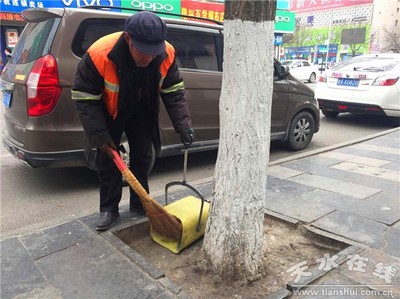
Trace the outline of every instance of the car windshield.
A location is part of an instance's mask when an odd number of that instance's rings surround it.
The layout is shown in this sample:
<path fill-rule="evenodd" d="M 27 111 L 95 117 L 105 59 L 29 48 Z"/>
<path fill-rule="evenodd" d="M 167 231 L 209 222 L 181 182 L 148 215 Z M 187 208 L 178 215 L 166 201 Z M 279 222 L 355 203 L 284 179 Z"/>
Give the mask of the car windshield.
<path fill-rule="evenodd" d="M 284 65 L 288 65 L 292 63 L 292 61 L 291 61 L 285 60 L 287 61 L 282 61 L 281 64 Z"/>
<path fill-rule="evenodd" d="M 52 41 L 58 25 L 61 19 L 50 18 L 40 22 L 31 22 L 27 24 L 22 33 L 13 51 L 12 56 L 12 63 L 21 64 L 28 63 L 33 61 L 38 58 L 47 54 L 50 52 L 51 42 Z"/>

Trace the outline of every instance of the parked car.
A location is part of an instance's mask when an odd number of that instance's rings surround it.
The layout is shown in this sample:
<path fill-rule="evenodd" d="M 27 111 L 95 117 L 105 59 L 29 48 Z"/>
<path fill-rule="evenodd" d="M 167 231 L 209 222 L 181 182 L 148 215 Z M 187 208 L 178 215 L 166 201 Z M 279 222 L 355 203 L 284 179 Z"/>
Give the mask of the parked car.
<path fill-rule="evenodd" d="M 123 30 L 125 19 L 131 14 L 107 10 L 83 8 L 37 8 L 24 10 L 21 14 L 28 22 L 15 47 L 12 58 L 1 76 L 1 83 L 5 108 L 5 129 L 3 133 L 3 145 L 17 158 L 33 167 L 67 167 L 84 165 L 94 168 L 93 155 L 84 155 L 85 136 L 74 103 L 71 99 L 71 88 L 78 62 L 91 44 L 99 38 L 110 33 Z M 196 134 L 196 139 L 192 146 L 204 150 L 217 149 L 219 139 L 219 100 L 222 82 L 223 25 L 218 24 L 166 18 L 168 33 L 167 40 L 176 48 L 176 60 L 184 79 L 194 127 Z M 291 150 L 303 150 L 310 142 L 314 133 L 319 130 L 319 110 L 313 91 L 286 72 L 279 62 L 274 60 L 274 70 L 271 139 L 285 142 Z M 181 154 L 182 145 L 162 104 L 159 119 L 162 146 L 160 157 Z M 124 160 L 129 158 L 129 148 L 125 137 L 121 142 L 125 149 Z"/>
<path fill-rule="evenodd" d="M 400 54 L 390 53 L 383 53 L 381 54 L 373 54 L 354 57 L 338 65 L 333 70 L 327 70 L 324 75 L 320 77 L 315 89 L 315 94 L 322 112 L 326 117 L 337 117 L 340 113 L 345 112 L 382 115 L 400 118 Z"/>
<path fill-rule="evenodd" d="M 333 68 L 335 65 L 335 63 L 329 62 L 328 63 L 324 62 L 325 63 L 319 63 L 318 66 L 318 70 L 321 72 L 325 71 L 327 68 L 328 70 Z"/>
<path fill-rule="evenodd" d="M 306 60 L 286 60 L 281 63 L 286 67 L 291 74 L 299 80 L 303 81 L 307 81 L 311 83 L 315 82 L 317 77 L 318 72 L 318 68 L 315 66 L 311 64 Z"/>

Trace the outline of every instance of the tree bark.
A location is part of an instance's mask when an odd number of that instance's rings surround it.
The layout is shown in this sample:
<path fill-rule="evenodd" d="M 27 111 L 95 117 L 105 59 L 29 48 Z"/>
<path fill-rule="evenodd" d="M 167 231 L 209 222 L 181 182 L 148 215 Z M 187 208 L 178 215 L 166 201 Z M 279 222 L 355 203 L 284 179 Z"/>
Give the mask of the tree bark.
<path fill-rule="evenodd" d="M 225 2 L 224 41 L 224 67 L 222 88 L 220 100 L 220 141 L 215 173 L 214 192 L 203 245 L 203 251 L 209 270 L 226 280 L 254 280 L 258 275 L 263 252 L 263 225 L 267 180 L 267 166 L 269 159 L 272 93 L 273 89 L 273 65 L 274 25 L 276 1 L 239 1 L 231 0 Z"/>

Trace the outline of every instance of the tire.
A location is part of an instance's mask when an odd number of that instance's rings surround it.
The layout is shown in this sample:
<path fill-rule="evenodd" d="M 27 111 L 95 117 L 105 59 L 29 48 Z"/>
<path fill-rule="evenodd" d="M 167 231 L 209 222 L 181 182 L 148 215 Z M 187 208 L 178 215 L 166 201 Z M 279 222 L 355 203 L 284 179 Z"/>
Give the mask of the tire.
<path fill-rule="evenodd" d="M 311 141 L 313 137 L 315 129 L 315 121 L 311 113 L 303 111 L 295 115 L 290 124 L 288 134 L 288 138 L 286 144 L 290 150 L 296 150 L 294 151 L 305 149 Z"/>
<path fill-rule="evenodd" d="M 322 110 L 322 114 L 327 117 L 330 118 L 336 118 L 339 114 L 339 112 L 335 111 L 330 111 Z"/>
<path fill-rule="evenodd" d="M 314 83 L 316 80 L 316 73 L 311 73 L 311 74 L 308 81 L 310 83 Z"/>

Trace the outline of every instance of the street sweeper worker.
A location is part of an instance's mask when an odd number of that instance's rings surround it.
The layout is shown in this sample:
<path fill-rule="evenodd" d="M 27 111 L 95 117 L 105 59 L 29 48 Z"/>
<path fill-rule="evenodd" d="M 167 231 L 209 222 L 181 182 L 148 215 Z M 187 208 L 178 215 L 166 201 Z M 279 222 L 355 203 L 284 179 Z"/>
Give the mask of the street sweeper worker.
<path fill-rule="evenodd" d="M 119 204 L 122 193 L 122 175 L 109 155 L 111 150 L 116 150 L 124 131 L 128 139 L 130 151 L 130 169 L 144 188 L 149 193 L 148 174 L 152 159 L 152 143 L 157 153 L 160 149 L 160 142 L 158 118 L 160 97 L 162 99 L 175 130 L 179 134 L 183 145 L 188 146 L 193 142 L 194 137 L 188 105 L 185 95 L 184 83 L 175 61 L 175 51 L 172 45 L 165 41 L 166 35 L 166 25 L 158 16 L 151 12 L 143 11 L 130 16 L 125 23 L 125 30 L 102 37 L 90 46 L 78 65 L 72 90 L 72 98 L 75 102 L 86 136 L 91 147 L 97 148 L 96 164 L 100 186 L 100 214 L 96 223 L 96 230 L 101 231 L 109 229 L 119 215 Z M 144 214 L 144 210 L 136 193 L 130 189 L 130 211 Z"/>

